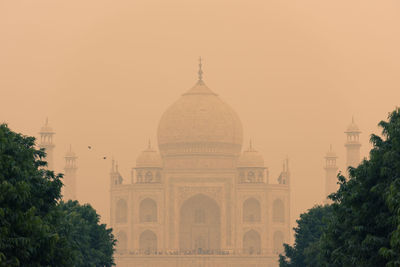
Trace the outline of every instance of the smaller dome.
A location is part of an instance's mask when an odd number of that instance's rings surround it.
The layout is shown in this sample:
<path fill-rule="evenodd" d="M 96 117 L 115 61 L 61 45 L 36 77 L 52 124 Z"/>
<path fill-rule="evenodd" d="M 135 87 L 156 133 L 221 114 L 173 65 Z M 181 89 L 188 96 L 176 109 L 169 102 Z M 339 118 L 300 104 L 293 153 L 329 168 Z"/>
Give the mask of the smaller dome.
<path fill-rule="evenodd" d="M 346 133 L 360 133 L 359 127 L 357 125 L 354 120 L 354 116 L 352 119 L 352 121 L 347 128 Z"/>
<path fill-rule="evenodd" d="M 240 157 L 238 161 L 238 167 L 264 167 L 264 159 L 261 153 L 253 149 L 251 142 L 250 143 L 248 150 L 244 151 Z"/>
<path fill-rule="evenodd" d="M 160 156 L 157 151 L 156 151 L 151 148 L 150 141 L 149 144 L 148 148 L 140 153 L 136 160 L 136 167 L 139 168 L 143 168 L 152 167 L 161 168 L 162 166 L 162 161 Z"/>

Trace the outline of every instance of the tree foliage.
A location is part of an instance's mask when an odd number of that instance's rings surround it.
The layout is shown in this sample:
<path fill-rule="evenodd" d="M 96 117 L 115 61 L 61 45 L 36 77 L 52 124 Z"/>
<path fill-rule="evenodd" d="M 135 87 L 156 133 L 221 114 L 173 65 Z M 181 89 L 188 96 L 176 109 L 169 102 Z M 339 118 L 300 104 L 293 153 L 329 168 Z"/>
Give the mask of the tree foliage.
<path fill-rule="evenodd" d="M 296 229 L 296 239 L 294 247 L 286 246 L 286 255 L 281 257 L 281 266 L 396 266 L 400 266 L 400 109 L 397 109 L 388 115 L 388 121 L 382 121 L 378 124 L 382 129 L 382 137 L 372 134 L 370 140 L 373 146 L 368 160 L 364 159 L 362 163 L 356 168 L 349 168 L 349 177 L 347 178 L 340 174 L 338 176 L 340 187 L 338 191 L 329 196 L 334 201 L 330 208 L 330 214 L 321 224 L 320 216 L 316 216 L 316 210 L 311 209 L 308 213 L 302 215 L 299 221 L 299 225 Z M 322 233 L 319 239 L 312 233 L 317 233 L 316 229 L 322 229 Z"/>
<path fill-rule="evenodd" d="M 365 160 L 356 168 L 349 168 L 349 179 L 339 175 L 340 189 L 335 193 L 330 197 L 334 201 L 333 208 L 333 216 L 327 227 L 327 229 L 321 239 L 322 258 L 328 266 L 399 266 L 400 249 L 399 245 L 400 239 L 400 157 L 400 110 L 398 109 L 389 115 L 388 121 L 382 121 L 378 124 L 382 129 L 382 137 L 371 135 L 371 141 L 373 148 L 370 152 L 370 160 Z"/>
<path fill-rule="evenodd" d="M 89 204 L 81 205 L 76 201 L 69 200 L 67 203 L 61 202 L 59 206 L 63 214 L 63 223 L 59 225 L 59 234 L 66 237 L 70 248 L 73 252 L 74 266 L 110 266 L 114 265 L 113 256 L 115 242 L 111 229 L 107 229 L 105 224 L 99 224 L 99 216 L 93 208 Z"/>
<path fill-rule="evenodd" d="M 27 137 L 13 132 L 3 123 L 0 127 L 0 266 L 51 266 L 55 259 L 62 264 L 69 256 L 67 251 L 62 255 L 56 255 L 56 249 L 63 246 L 63 240 L 57 235 L 56 230 L 52 223 L 58 220 L 57 214 L 54 210 L 60 197 L 61 181 L 61 175 L 55 176 L 53 172 L 40 168 L 47 164 L 42 160 L 45 156 L 45 151 L 34 149 L 34 137 Z"/>
<path fill-rule="evenodd" d="M 99 217 L 94 209 L 87 205 L 80 206 L 77 202 L 70 202 L 66 203 L 60 202 L 61 197 L 62 175 L 55 175 L 53 171 L 46 170 L 45 154 L 44 150 L 35 149 L 35 138 L 21 135 L 10 130 L 7 125 L 1 123 L 0 128 L 0 266 L 113 266 L 113 249 L 115 242 L 110 229 L 106 229 L 105 225 L 99 225 Z"/>
<path fill-rule="evenodd" d="M 320 266 L 318 259 L 320 251 L 320 246 L 319 241 L 327 222 L 331 215 L 331 207 L 328 205 L 322 206 L 318 205 L 308 210 L 307 212 L 300 215 L 300 219 L 297 220 L 297 227 L 294 228 L 295 234 L 295 242 L 293 246 L 289 246 L 288 244 L 284 244 L 285 251 L 285 255 L 280 255 L 280 266 L 284 267 L 294 266 L 292 267 L 313 266 Z"/>

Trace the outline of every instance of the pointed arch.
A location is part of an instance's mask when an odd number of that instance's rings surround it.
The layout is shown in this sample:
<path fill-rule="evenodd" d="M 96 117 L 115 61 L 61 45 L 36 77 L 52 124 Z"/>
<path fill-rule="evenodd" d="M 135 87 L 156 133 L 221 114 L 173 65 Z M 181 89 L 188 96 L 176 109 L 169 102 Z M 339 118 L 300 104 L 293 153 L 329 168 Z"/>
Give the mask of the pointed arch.
<path fill-rule="evenodd" d="M 249 198 L 243 202 L 243 222 L 249 223 L 260 222 L 261 220 L 261 208 L 260 204 L 258 200 L 254 198 Z"/>
<path fill-rule="evenodd" d="M 116 222 L 119 223 L 126 223 L 127 221 L 127 204 L 125 200 L 124 199 L 120 199 L 117 201 L 116 208 L 116 216 L 115 214 Z"/>
<path fill-rule="evenodd" d="M 283 252 L 284 250 L 283 246 L 284 238 L 283 233 L 280 231 L 276 231 L 273 236 L 273 243 L 274 253 L 276 253 L 278 254 Z"/>
<path fill-rule="evenodd" d="M 156 254 L 157 250 L 157 236 L 153 231 L 149 230 L 146 230 L 140 234 L 139 241 L 139 247 L 141 252 L 147 254 Z"/>
<path fill-rule="evenodd" d="M 284 204 L 282 200 L 280 199 L 276 199 L 273 203 L 273 213 L 272 211 L 273 222 L 281 222 L 283 223 L 285 219 L 284 212 L 285 214 L 284 208 Z"/>
<path fill-rule="evenodd" d="M 189 250 L 195 250 L 198 254 L 205 250 L 213 250 L 220 249 L 221 245 L 220 243 L 221 235 L 221 220 L 220 209 L 217 203 L 209 197 L 203 194 L 198 194 L 186 200 L 182 205 L 180 211 L 179 245 L 180 249 Z"/>
<path fill-rule="evenodd" d="M 116 248 L 116 249 L 118 253 L 122 253 L 126 252 L 127 248 L 127 236 L 125 232 L 124 231 L 120 231 L 116 236 L 117 241 Z"/>
<path fill-rule="evenodd" d="M 139 211 L 139 219 L 141 223 L 146 222 L 157 222 L 157 204 L 153 199 L 147 198 L 145 199 L 144 199 L 140 202 Z"/>
<path fill-rule="evenodd" d="M 254 230 L 250 230 L 244 234 L 243 239 L 243 245 L 244 253 L 249 254 L 260 254 L 261 252 L 261 240 L 260 236 L 258 232 Z"/>

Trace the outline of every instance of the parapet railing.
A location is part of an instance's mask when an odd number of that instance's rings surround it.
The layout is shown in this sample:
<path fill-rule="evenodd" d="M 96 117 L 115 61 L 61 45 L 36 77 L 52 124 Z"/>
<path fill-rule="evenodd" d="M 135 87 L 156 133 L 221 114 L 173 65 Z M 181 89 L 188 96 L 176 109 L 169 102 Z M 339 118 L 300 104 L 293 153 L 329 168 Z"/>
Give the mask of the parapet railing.
<path fill-rule="evenodd" d="M 188 250 L 178 249 L 157 250 L 153 249 L 149 249 L 127 250 L 117 250 L 117 253 L 123 255 L 127 255 L 150 256 L 158 256 L 179 255 L 222 255 L 220 256 L 227 255 L 236 255 L 257 256 L 262 255 L 271 254 L 271 251 L 266 249 L 255 249 L 251 248 L 247 249 L 203 249 L 199 248 L 199 249 Z"/>

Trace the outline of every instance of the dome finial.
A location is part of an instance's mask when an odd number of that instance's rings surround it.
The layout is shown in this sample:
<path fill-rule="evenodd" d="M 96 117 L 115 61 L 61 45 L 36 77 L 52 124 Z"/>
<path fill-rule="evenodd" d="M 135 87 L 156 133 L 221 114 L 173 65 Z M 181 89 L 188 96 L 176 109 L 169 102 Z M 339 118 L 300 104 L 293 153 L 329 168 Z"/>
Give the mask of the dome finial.
<path fill-rule="evenodd" d="M 253 151 L 252 142 L 251 138 L 249 141 L 249 151 Z"/>
<path fill-rule="evenodd" d="M 202 68 L 202 59 L 200 55 L 199 60 L 199 69 L 198 74 L 199 82 L 202 82 L 202 77 L 203 73 Z"/>
<path fill-rule="evenodd" d="M 148 144 L 148 150 L 151 150 L 151 140 L 149 137 Z"/>

